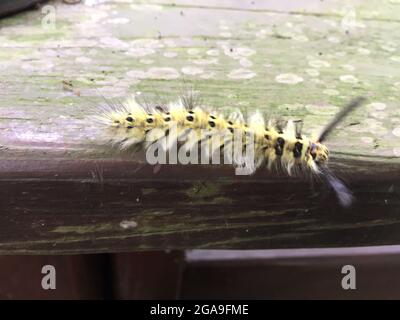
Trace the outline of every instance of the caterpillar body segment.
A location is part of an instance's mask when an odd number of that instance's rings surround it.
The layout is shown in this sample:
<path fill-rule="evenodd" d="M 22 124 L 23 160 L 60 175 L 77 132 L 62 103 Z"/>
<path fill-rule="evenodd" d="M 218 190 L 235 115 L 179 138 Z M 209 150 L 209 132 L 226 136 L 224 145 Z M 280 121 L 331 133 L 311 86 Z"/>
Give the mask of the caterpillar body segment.
<path fill-rule="evenodd" d="M 226 116 L 221 112 L 196 105 L 198 100 L 191 95 L 187 95 L 176 102 L 165 105 L 144 106 L 138 103 L 134 98 L 128 99 L 125 103 L 117 105 L 106 100 L 109 108 L 102 111 L 96 118 L 100 122 L 107 127 L 107 136 L 113 145 L 118 145 L 120 149 L 142 149 L 146 151 L 151 151 L 159 147 L 165 152 L 169 152 L 176 146 L 180 146 L 177 156 L 167 163 L 219 164 L 222 157 L 225 164 L 231 164 L 242 170 L 240 174 L 251 174 L 261 167 L 265 167 L 270 170 L 283 168 L 288 175 L 295 175 L 309 172 L 320 177 L 335 191 L 341 205 L 345 207 L 349 206 L 353 199 L 351 193 L 342 182 L 331 173 L 327 166 L 329 155 L 328 149 L 323 143 L 338 123 L 349 113 L 364 102 L 364 98 L 360 97 L 353 100 L 343 108 L 325 127 L 316 139 L 309 139 L 301 133 L 303 121 L 276 121 L 270 120 L 266 123 L 263 115 L 259 112 L 254 112 L 246 123 L 240 111 L 233 112 Z M 196 153 L 197 157 L 188 161 L 187 154 Z"/>
<path fill-rule="evenodd" d="M 317 161 L 320 165 L 328 160 L 328 150 L 325 146 L 302 135 L 299 129 L 299 122 L 288 121 L 284 127 L 276 121 L 268 121 L 267 125 L 261 112 L 254 112 L 249 118 L 247 123 L 243 121 L 243 116 L 237 112 L 226 117 L 218 112 L 209 110 L 200 106 L 185 106 L 182 100 L 162 106 L 143 107 L 132 97 L 119 107 L 114 107 L 99 116 L 102 122 L 108 125 L 112 143 L 119 145 L 121 149 L 127 149 L 134 146 L 139 146 L 146 150 L 152 144 L 159 140 L 165 151 L 170 149 L 174 141 L 178 141 L 184 151 L 188 152 L 201 145 L 204 158 L 210 160 L 218 159 L 217 153 L 225 159 L 224 163 L 230 163 L 237 167 L 247 168 L 248 173 L 252 173 L 263 165 L 272 170 L 275 166 L 284 167 L 288 174 L 306 169 L 318 173 Z"/>

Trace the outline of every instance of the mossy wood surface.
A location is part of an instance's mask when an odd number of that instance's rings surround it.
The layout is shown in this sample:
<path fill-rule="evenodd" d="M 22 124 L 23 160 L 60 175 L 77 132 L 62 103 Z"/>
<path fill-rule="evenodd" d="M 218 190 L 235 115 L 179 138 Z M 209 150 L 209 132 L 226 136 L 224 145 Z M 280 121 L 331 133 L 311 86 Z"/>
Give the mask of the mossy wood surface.
<path fill-rule="evenodd" d="M 0 253 L 77 253 L 179 248 L 253 248 L 316 247 L 393 244 L 400 244 L 400 15 L 399 0 L 367 1 L 160 1 L 88 1 L 84 4 L 70 5 L 55 1 L 35 10 L 0 20 L 0 145 L 5 146 L 0 151 Z M 201 92 L 202 103 L 217 108 L 240 108 L 245 114 L 259 108 L 269 117 L 304 119 L 305 134 L 316 132 L 351 98 L 360 95 L 368 97 L 368 104 L 354 112 L 334 133 L 328 142 L 332 157 L 330 165 L 335 173 L 344 179 L 357 200 L 350 209 L 340 209 L 333 193 L 322 185 L 262 172 L 250 177 L 235 176 L 232 168 L 225 166 L 165 166 L 154 168 L 144 164 L 142 158 L 120 153 L 106 145 L 99 129 L 90 119 L 103 94 L 107 98 L 122 99 L 133 93 L 142 93 L 143 99 L 165 102 L 174 99 L 187 89 L 192 87 Z"/>

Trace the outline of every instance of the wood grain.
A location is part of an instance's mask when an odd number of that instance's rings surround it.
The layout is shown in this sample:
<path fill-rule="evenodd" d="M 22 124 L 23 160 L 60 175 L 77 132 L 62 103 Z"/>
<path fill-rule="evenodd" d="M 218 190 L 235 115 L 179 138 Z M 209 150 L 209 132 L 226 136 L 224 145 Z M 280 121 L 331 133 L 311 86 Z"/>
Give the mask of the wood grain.
<path fill-rule="evenodd" d="M 85 4 L 67 5 L 57 1 L 49 3 L 57 10 L 54 29 L 42 24 L 45 14 L 40 9 L 0 20 L 0 145 L 5 146 L 0 151 L 0 252 L 10 254 L 109 252 L 156 249 L 221 248 L 253 249 L 398 244 L 400 239 L 399 215 L 400 117 L 398 99 L 400 90 L 398 32 L 397 2 L 393 1 L 308 1 L 294 2 L 251 1 L 197 2 L 183 1 L 163 1 L 146 3 L 110 1 L 90 6 Z M 107 145 L 101 131 L 90 119 L 101 101 L 100 94 L 112 98 L 121 99 L 135 92 L 142 92 L 146 99 L 168 101 L 177 97 L 188 84 L 201 91 L 204 104 L 218 108 L 240 108 L 245 114 L 259 108 L 269 117 L 303 118 L 308 136 L 319 129 L 352 97 L 362 95 L 369 99 L 368 105 L 354 112 L 335 132 L 328 142 L 333 157 L 330 164 L 334 172 L 346 181 L 357 199 L 353 207 L 345 210 L 339 207 L 334 195 L 321 184 L 311 185 L 308 181 L 281 177 L 262 172 L 250 177 L 236 177 L 231 168 L 223 166 L 163 166 L 160 172 L 145 164 L 142 158 L 120 153 Z"/>

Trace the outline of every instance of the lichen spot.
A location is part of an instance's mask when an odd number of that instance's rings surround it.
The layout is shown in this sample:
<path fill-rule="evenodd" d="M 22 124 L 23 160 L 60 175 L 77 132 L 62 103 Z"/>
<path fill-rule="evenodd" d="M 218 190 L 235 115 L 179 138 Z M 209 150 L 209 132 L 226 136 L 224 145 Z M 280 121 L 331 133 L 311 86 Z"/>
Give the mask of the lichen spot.
<path fill-rule="evenodd" d="M 311 60 L 310 62 L 309 60 L 309 65 L 314 68 L 319 68 L 326 67 L 326 68 L 331 66 L 329 62 L 321 60 Z"/>
<path fill-rule="evenodd" d="M 303 78 L 295 74 L 289 73 L 285 74 L 281 74 L 276 76 L 275 81 L 279 83 L 286 84 L 296 84 L 300 83 L 304 81 Z"/>
<path fill-rule="evenodd" d="M 305 71 L 309 76 L 314 77 L 318 77 L 320 74 L 318 70 L 317 69 L 313 69 L 309 68 L 310 69 L 306 69 Z"/>
<path fill-rule="evenodd" d="M 240 68 L 241 69 L 236 69 L 231 71 L 228 75 L 229 78 L 234 79 L 250 79 L 256 76 L 256 73 L 248 69 L 244 69 Z"/>
<path fill-rule="evenodd" d="M 368 107 L 374 110 L 378 111 L 382 111 L 386 109 L 386 104 L 381 102 L 372 102 L 374 103 L 370 103 L 367 107 Z"/>
<path fill-rule="evenodd" d="M 343 75 L 339 77 L 340 81 L 347 83 L 355 84 L 359 82 L 359 81 L 355 76 L 351 75 Z"/>
<path fill-rule="evenodd" d="M 203 69 L 198 67 L 186 66 L 181 69 L 182 73 L 188 75 L 198 75 L 203 73 L 204 71 Z"/>
<path fill-rule="evenodd" d="M 323 93 L 330 96 L 336 96 L 340 94 L 340 92 L 339 91 L 334 89 L 328 89 L 330 88 L 323 90 Z"/>
<path fill-rule="evenodd" d="M 167 67 L 153 67 L 155 68 L 151 68 L 147 71 L 146 76 L 151 79 L 166 79 L 164 80 L 176 79 L 180 77 L 180 74 L 176 69 Z"/>
<path fill-rule="evenodd" d="M 122 229 L 129 229 L 136 228 L 138 225 L 136 221 L 132 220 L 124 220 L 119 223 L 121 224 L 119 224 Z"/>
<path fill-rule="evenodd" d="M 400 137 L 400 127 L 395 128 L 392 132 L 393 134 L 394 135 L 397 137 Z"/>

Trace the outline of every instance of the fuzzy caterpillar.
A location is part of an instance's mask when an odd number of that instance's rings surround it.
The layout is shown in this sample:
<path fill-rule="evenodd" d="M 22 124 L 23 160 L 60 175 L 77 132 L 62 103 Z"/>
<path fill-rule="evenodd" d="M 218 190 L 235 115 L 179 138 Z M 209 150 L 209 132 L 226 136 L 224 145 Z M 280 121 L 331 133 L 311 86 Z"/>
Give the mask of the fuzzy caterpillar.
<path fill-rule="evenodd" d="M 221 155 L 237 168 L 243 169 L 244 174 L 251 174 L 263 165 L 270 170 L 274 168 L 283 168 L 289 176 L 301 172 L 309 172 L 323 177 L 331 186 L 335 190 L 342 205 L 347 206 L 351 203 L 351 196 L 344 185 L 330 173 L 326 165 L 329 157 L 329 150 L 322 142 L 336 125 L 352 110 L 363 102 L 363 98 L 355 99 L 348 105 L 326 126 L 317 139 L 309 139 L 301 133 L 302 121 L 288 121 L 285 126 L 282 122 L 269 120 L 267 124 L 260 112 L 255 112 L 251 115 L 246 123 L 240 113 L 234 113 L 226 117 L 216 111 L 211 111 L 193 103 L 194 99 L 186 96 L 176 102 L 161 106 L 144 106 L 138 103 L 135 98 L 128 99 L 125 103 L 118 105 L 112 105 L 101 114 L 97 116 L 97 120 L 106 125 L 110 133 L 112 143 L 118 145 L 120 149 L 127 149 L 134 148 L 148 151 L 157 143 L 164 152 L 171 151 L 176 140 L 186 154 L 201 147 L 202 153 L 202 163 L 207 163 L 211 159 L 219 159 Z"/>

